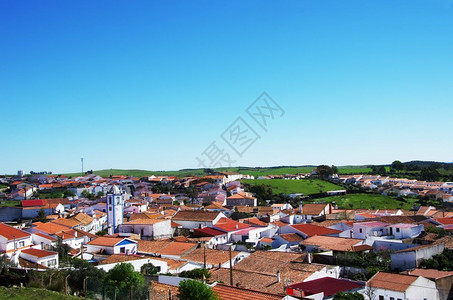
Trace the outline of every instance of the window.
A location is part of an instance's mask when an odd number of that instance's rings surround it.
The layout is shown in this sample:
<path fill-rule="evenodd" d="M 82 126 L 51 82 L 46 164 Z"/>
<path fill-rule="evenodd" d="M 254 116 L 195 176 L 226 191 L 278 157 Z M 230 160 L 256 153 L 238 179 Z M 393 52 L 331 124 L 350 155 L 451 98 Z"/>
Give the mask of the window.
<path fill-rule="evenodd" d="M 125 253 L 126 251 L 125 252 L 125 247 L 121 247 L 120 249 L 120 253 Z"/>
<path fill-rule="evenodd" d="M 361 229 L 360 227 L 359 232 L 362 233 L 362 228 Z"/>
<path fill-rule="evenodd" d="M 394 300 L 394 297 L 390 297 L 390 300 Z"/>
<path fill-rule="evenodd" d="M 379 300 L 384 300 L 384 296 L 380 295 L 379 298 Z"/>
<path fill-rule="evenodd" d="M 109 207 L 109 211 L 112 211 L 112 207 Z"/>
<path fill-rule="evenodd" d="M 47 261 L 47 266 L 49 267 L 57 265 L 56 264 L 56 259 L 52 259 L 52 260 Z"/>
<path fill-rule="evenodd" d="M 400 228 L 396 228 L 396 232 L 400 232 Z"/>
<path fill-rule="evenodd" d="M 24 241 L 20 241 L 18 244 L 18 247 L 24 247 L 25 245 Z"/>

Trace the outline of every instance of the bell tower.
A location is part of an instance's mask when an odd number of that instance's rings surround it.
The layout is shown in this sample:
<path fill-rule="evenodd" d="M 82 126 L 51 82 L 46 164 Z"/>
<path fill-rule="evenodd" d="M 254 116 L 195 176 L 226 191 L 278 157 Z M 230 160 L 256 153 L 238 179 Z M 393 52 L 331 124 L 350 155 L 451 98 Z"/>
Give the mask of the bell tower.
<path fill-rule="evenodd" d="M 122 193 L 119 188 L 114 184 L 108 193 L 107 191 L 106 197 L 107 203 L 107 212 L 108 234 L 110 235 L 116 233 L 118 230 L 118 225 L 122 224 L 123 222 L 124 203 L 123 198 L 124 200 Z"/>

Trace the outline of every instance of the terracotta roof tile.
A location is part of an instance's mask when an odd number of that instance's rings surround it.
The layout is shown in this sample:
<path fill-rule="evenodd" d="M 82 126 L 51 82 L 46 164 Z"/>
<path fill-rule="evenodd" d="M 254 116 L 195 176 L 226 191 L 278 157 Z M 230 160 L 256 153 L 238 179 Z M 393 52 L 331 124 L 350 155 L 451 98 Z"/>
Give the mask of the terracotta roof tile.
<path fill-rule="evenodd" d="M 20 251 L 23 253 L 34 256 L 40 258 L 57 255 L 59 254 L 56 252 L 31 248 L 30 248 Z"/>
<path fill-rule="evenodd" d="M 282 300 L 282 295 L 272 293 L 268 293 L 261 291 L 259 291 L 237 287 L 228 286 L 226 285 L 217 283 L 213 288 L 216 294 L 223 300 Z"/>
<path fill-rule="evenodd" d="M 12 240 L 16 238 L 17 239 L 27 237 L 31 236 L 29 235 L 31 234 L 21 230 L 20 230 L 2 223 L 0 223 L 0 236 L 1 236 L 5 237 L 8 241 Z"/>
<path fill-rule="evenodd" d="M 290 225 L 290 226 L 299 231 L 307 235 L 307 236 L 322 235 L 326 235 L 337 234 L 341 233 L 341 231 L 324 227 L 310 224 L 298 224 L 296 225 Z"/>
<path fill-rule="evenodd" d="M 395 291 L 402 292 L 406 291 L 409 287 L 418 277 L 407 275 L 400 274 L 396 274 L 381 272 L 379 272 L 371 278 L 367 283 L 367 286 L 377 288 Z"/>

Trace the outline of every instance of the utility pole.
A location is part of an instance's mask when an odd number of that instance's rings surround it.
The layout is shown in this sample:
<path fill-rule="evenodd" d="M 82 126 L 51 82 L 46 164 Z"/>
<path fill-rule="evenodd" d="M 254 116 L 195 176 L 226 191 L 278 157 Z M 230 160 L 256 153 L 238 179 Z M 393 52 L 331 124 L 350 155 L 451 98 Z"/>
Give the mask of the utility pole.
<path fill-rule="evenodd" d="M 233 277 L 232 260 L 232 244 L 229 249 L 229 259 L 230 275 L 230 286 L 233 286 Z"/>
<path fill-rule="evenodd" d="M 204 268 L 206 271 L 206 243 L 203 243 L 203 248 L 204 256 L 203 254 L 204 258 Z"/>

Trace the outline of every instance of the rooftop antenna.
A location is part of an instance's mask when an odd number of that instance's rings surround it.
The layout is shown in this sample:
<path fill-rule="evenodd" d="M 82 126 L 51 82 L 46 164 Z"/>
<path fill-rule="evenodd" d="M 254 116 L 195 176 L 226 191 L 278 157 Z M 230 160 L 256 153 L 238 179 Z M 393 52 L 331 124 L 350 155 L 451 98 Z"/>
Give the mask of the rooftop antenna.
<path fill-rule="evenodd" d="M 82 172 L 82 177 L 84 174 L 84 165 L 83 167 L 84 158 L 81 158 Z"/>

